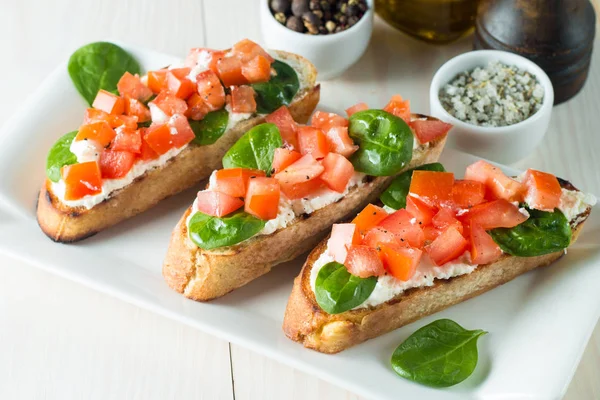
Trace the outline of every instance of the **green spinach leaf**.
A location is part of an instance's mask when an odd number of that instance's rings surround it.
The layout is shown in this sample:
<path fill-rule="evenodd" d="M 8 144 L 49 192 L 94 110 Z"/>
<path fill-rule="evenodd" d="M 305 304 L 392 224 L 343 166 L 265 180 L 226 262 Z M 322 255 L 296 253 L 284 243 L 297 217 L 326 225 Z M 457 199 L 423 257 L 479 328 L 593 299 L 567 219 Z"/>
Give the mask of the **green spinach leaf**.
<path fill-rule="evenodd" d="M 315 296 L 318 303 L 321 308 L 330 314 L 338 314 L 349 310 L 361 304 L 368 298 L 375 288 L 377 281 L 377 277 L 361 278 L 350 274 L 344 265 L 336 262 L 330 262 L 322 267 L 317 276 L 315 288 Z"/>
<path fill-rule="evenodd" d="M 562 250 L 568 247 L 571 241 L 572 233 L 569 222 L 562 212 L 557 209 L 553 212 L 549 212 L 532 209 L 525 207 L 530 216 L 526 221 L 512 228 L 498 228 L 490 230 L 489 232 L 493 239 L 500 247 L 504 252 L 514 256 L 527 257 L 531 257 L 538 256 Z"/>
<path fill-rule="evenodd" d="M 70 150 L 70 146 L 78 132 L 79 131 L 73 131 L 62 136 L 53 146 L 48 153 L 46 167 L 46 174 L 49 179 L 54 182 L 58 182 L 61 177 L 61 169 L 63 166 L 77 163 L 77 157 Z"/>
<path fill-rule="evenodd" d="M 455 385 L 463 381 L 471 375 L 475 368 L 478 360 L 477 339 L 488 332 L 481 330 L 466 330 L 454 321 L 447 319 L 439 319 L 421 328 L 415 332 L 396 348 L 391 359 L 392 368 L 402 377 L 432 387 L 447 387 Z"/>
<path fill-rule="evenodd" d="M 224 217 L 215 217 L 197 211 L 190 220 L 188 228 L 190 239 L 200 248 L 207 250 L 234 245 L 252 237 L 264 228 L 266 222 L 242 211 L 240 211 Z"/>
<path fill-rule="evenodd" d="M 209 145 L 215 143 L 223 134 L 226 131 L 229 119 L 229 114 L 227 110 L 223 109 L 210 112 L 201 120 L 197 121 L 190 120 L 189 123 L 196 137 L 192 142 L 199 145 Z"/>
<path fill-rule="evenodd" d="M 238 167 L 264 170 L 269 176 L 270 174 L 275 149 L 282 146 L 282 138 L 276 125 L 268 123 L 264 123 L 256 126 L 244 134 L 227 152 L 224 156 L 222 162 L 224 168 L 233 168 Z"/>
<path fill-rule="evenodd" d="M 406 198 L 408 194 L 412 177 L 413 171 L 418 170 L 425 170 L 430 171 L 445 172 L 444 166 L 440 163 L 433 163 L 420 166 L 405 172 L 396 177 L 380 197 L 380 199 L 383 203 L 385 205 L 396 210 L 398 210 L 406 207 Z"/>
<path fill-rule="evenodd" d="M 365 110 L 353 114 L 349 120 L 349 133 L 353 140 L 361 147 L 350 159 L 357 171 L 376 176 L 391 176 L 396 174 L 400 171 L 411 161 L 414 137 L 408 124 L 399 118 L 382 110 Z"/>
<path fill-rule="evenodd" d="M 300 86 L 298 76 L 294 69 L 287 64 L 276 59 L 271 66 L 275 73 L 268 82 L 258 83 L 251 85 L 254 89 L 256 93 L 257 112 L 263 114 L 267 114 L 271 113 L 283 105 L 289 105 L 297 93 Z"/>
<path fill-rule="evenodd" d="M 117 83 L 125 72 L 129 72 L 133 74 L 139 74 L 141 71 L 140 66 L 136 60 L 122 48 L 114 44 L 106 42 L 96 42 L 81 47 L 74 52 L 71 56 L 68 63 L 68 72 L 75 86 L 80 93 L 91 106 L 99 90 L 103 89 L 113 93 L 117 94 Z"/>

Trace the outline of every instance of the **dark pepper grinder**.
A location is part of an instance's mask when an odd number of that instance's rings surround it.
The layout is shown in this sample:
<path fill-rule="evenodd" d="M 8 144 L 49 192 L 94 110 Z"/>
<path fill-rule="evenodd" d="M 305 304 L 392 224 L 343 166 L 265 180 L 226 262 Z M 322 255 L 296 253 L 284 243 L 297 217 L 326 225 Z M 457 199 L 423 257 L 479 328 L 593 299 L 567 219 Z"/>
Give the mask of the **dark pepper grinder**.
<path fill-rule="evenodd" d="M 583 86 L 588 75 L 595 33 L 596 16 L 592 4 L 587 0 L 482 0 L 478 9 L 474 42 L 474 49 L 491 49 L 508 51 L 524 56 L 539 65 L 548 75 L 552 82 L 555 94 L 554 104 L 559 104 L 573 97 Z"/>

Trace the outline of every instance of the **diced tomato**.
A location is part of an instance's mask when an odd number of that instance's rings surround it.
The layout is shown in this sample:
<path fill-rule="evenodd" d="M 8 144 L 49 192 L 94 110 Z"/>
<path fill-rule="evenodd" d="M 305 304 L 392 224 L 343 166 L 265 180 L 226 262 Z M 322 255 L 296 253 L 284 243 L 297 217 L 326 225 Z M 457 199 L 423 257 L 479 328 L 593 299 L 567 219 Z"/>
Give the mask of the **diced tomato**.
<path fill-rule="evenodd" d="M 224 57 L 225 53 L 224 51 L 215 50 L 202 48 L 194 48 L 189 51 L 184 64 L 187 67 L 193 68 L 197 66 L 200 61 L 203 65 L 207 65 L 213 72 L 217 73 L 217 63 L 220 59 Z"/>
<path fill-rule="evenodd" d="M 94 195 L 102 192 L 102 181 L 100 169 L 98 163 L 94 161 L 87 162 L 63 166 L 60 173 L 65 183 L 65 194 L 64 196 L 66 200 L 77 200 L 82 198 L 87 195 Z"/>
<path fill-rule="evenodd" d="M 383 109 L 383 110 L 396 116 L 402 119 L 406 122 L 410 122 L 411 118 L 410 105 L 410 100 L 405 100 L 399 95 L 394 95 L 389 102 Z"/>
<path fill-rule="evenodd" d="M 361 245 L 352 245 L 350 247 L 344 264 L 349 272 L 353 275 L 362 278 L 367 278 L 373 276 L 381 276 L 386 272 L 377 251 L 373 248 Z"/>
<path fill-rule="evenodd" d="M 170 73 L 171 74 L 175 77 L 180 79 L 187 78 L 191 72 L 191 68 L 189 67 L 183 67 L 179 68 L 172 68 L 167 70 L 167 79 Z"/>
<path fill-rule="evenodd" d="M 274 154 L 273 163 L 272 161 L 273 174 L 277 174 L 301 158 L 302 156 L 298 151 L 292 150 L 284 148 L 276 148 Z"/>
<path fill-rule="evenodd" d="M 415 120 L 408 123 L 414 132 L 416 137 L 421 144 L 427 143 L 435 140 L 447 134 L 452 127 L 452 125 L 438 120 Z"/>
<path fill-rule="evenodd" d="M 485 184 L 489 191 L 493 199 L 504 199 L 510 201 L 522 201 L 525 189 L 524 185 L 508 177 L 498 168 L 482 160 L 480 160 L 466 168 L 465 179 L 477 181 Z"/>
<path fill-rule="evenodd" d="M 325 134 L 319 129 L 309 126 L 298 126 L 298 144 L 301 154 L 311 154 L 318 159 L 324 158 L 329 152 L 329 145 Z"/>
<path fill-rule="evenodd" d="M 271 64 L 274 60 L 261 46 L 254 42 L 248 39 L 243 39 L 232 46 L 231 52 L 240 58 L 243 62 L 247 62 L 253 59 L 258 55 L 260 55 L 267 59 Z"/>
<path fill-rule="evenodd" d="M 348 127 L 334 126 L 329 129 L 326 133 L 326 137 L 328 142 L 330 151 L 343 155 L 344 157 L 348 157 L 358 150 L 359 146 L 355 145 L 353 141 L 350 137 L 348 133 Z"/>
<path fill-rule="evenodd" d="M 213 111 L 221 109 L 225 104 L 226 98 L 224 89 L 217 75 L 210 70 L 199 73 L 197 77 L 197 91 L 199 96 L 208 108 L 208 111 Z"/>
<path fill-rule="evenodd" d="M 425 248 L 434 264 L 439 266 L 455 259 L 464 253 L 468 247 L 468 242 L 454 226 L 450 226 L 445 230 L 431 243 L 427 246 Z"/>
<path fill-rule="evenodd" d="M 349 118 L 350 117 L 355 113 L 361 111 L 367 110 L 369 108 L 367 104 L 363 102 L 362 102 L 352 106 L 345 110 Z"/>
<path fill-rule="evenodd" d="M 470 224 L 470 240 L 471 248 L 470 250 L 472 263 L 477 264 L 487 264 L 495 261 L 502 255 L 502 251 L 489 234 L 478 224 Z"/>
<path fill-rule="evenodd" d="M 145 161 L 157 159 L 159 156 L 159 154 L 155 152 L 143 138 L 144 138 L 146 134 L 147 128 L 140 128 L 139 131 L 142 140 L 139 157 L 141 160 Z"/>
<path fill-rule="evenodd" d="M 242 62 L 239 57 L 231 56 L 226 56 L 217 61 L 217 68 L 218 74 L 224 86 L 228 87 L 233 86 L 244 85 L 249 83 L 242 73 Z"/>
<path fill-rule="evenodd" d="M 365 234 L 369 230 L 375 227 L 388 216 L 387 212 L 382 208 L 372 204 L 368 204 L 353 220 L 352 223 L 356 224 L 361 234 Z"/>
<path fill-rule="evenodd" d="M 296 199 L 305 198 L 315 193 L 319 190 L 325 186 L 322 180 L 318 178 L 315 178 L 310 180 L 303 182 L 295 184 L 281 184 L 281 190 L 287 198 L 292 200 Z"/>
<path fill-rule="evenodd" d="M 141 122 L 140 123 L 149 121 L 151 119 L 151 115 L 149 109 L 140 101 L 133 98 L 125 97 L 125 114 L 128 116 L 132 116 L 137 118 L 137 122 Z"/>
<path fill-rule="evenodd" d="M 452 199 L 453 193 L 454 177 L 453 173 L 447 172 L 428 171 L 420 170 L 416 170 L 413 172 L 409 192 L 410 194 L 418 196 L 422 200 L 432 205 L 444 205 L 449 203 Z"/>
<path fill-rule="evenodd" d="M 157 94 L 164 90 L 167 90 L 167 75 L 168 69 L 160 69 L 162 70 L 149 71 L 147 75 L 147 82 L 148 86 L 154 94 Z"/>
<path fill-rule="evenodd" d="M 233 86 L 231 89 L 231 107 L 233 112 L 240 113 L 252 113 L 256 112 L 256 106 L 255 93 L 254 89 L 250 86 Z"/>
<path fill-rule="evenodd" d="M 318 128 L 326 132 L 332 127 L 337 126 L 348 127 L 349 121 L 345 118 L 337 114 L 320 111 L 316 111 L 312 116 L 310 125 L 316 128 Z"/>
<path fill-rule="evenodd" d="M 197 207 L 199 211 L 205 214 L 218 217 L 223 217 L 235 211 L 243 206 L 244 202 L 240 199 L 227 194 L 208 190 L 204 190 L 197 193 Z"/>
<path fill-rule="evenodd" d="M 235 197 L 245 197 L 250 179 L 258 177 L 265 177 L 265 172 L 260 170 L 237 168 L 230 168 L 228 169 L 222 169 L 215 172 L 215 186 L 212 190 L 228 194 Z"/>
<path fill-rule="evenodd" d="M 118 115 L 123 114 L 125 105 L 124 103 L 124 99 L 114 94 L 102 89 L 100 89 L 93 102 L 92 107 L 106 112 L 106 113 L 114 115 Z"/>
<path fill-rule="evenodd" d="M 432 225 L 428 225 L 423 228 L 423 230 L 425 242 L 429 243 L 435 240 L 442 232 L 441 230 L 437 228 Z"/>
<path fill-rule="evenodd" d="M 75 141 L 84 140 L 94 140 L 99 143 L 106 148 L 115 137 L 116 133 L 110 126 L 107 122 L 102 121 L 100 122 L 96 122 L 84 125 L 81 126 L 75 138 Z"/>
<path fill-rule="evenodd" d="M 381 221 L 378 226 L 391 232 L 398 236 L 401 242 L 405 243 L 410 246 L 419 248 L 423 246 L 425 240 L 423 231 L 421 227 L 414 216 L 405 209 L 400 209 Z"/>
<path fill-rule="evenodd" d="M 320 177 L 329 188 L 339 193 L 343 193 L 347 187 L 348 183 L 354 174 L 354 168 L 351 162 L 342 155 L 334 153 L 330 153 L 322 160 L 322 164 L 324 167 L 324 171 Z"/>
<path fill-rule="evenodd" d="M 454 212 L 446 208 L 441 208 L 437 213 L 432 219 L 432 223 L 434 227 L 442 231 L 450 226 L 454 226 L 462 235 L 463 233 L 463 226 L 461 222 L 456 218 Z"/>
<path fill-rule="evenodd" d="M 277 217 L 280 197 L 280 187 L 278 182 L 275 178 L 257 177 L 249 180 L 248 188 L 245 201 L 245 211 L 263 220 L 270 220 Z"/>
<path fill-rule="evenodd" d="M 310 181 L 316 179 L 325 169 L 311 154 L 307 154 L 275 175 L 274 177 L 278 180 L 285 195 L 289 198 L 297 198 L 306 196 L 309 192 L 306 190 L 316 189 L 324 183 L 320 181 L 306 185 L 303 185 Z"/>
<path fill-rule="evenodd" d="M 133 130 L 137 129 L 138 119 L 136 116 L 129 116 L 124 114 L 122 115 L 109 115 L 109 123 L 112 128 L 125 127 Z"/>
<path fill-rule="evenodd" d="M 284 143 L 296 150 L 298 149 L 298 143 L 297 136 L 298 124 L 294 120 L 287 107 L 284 105 L 265 117 L 266 122 L 275 124 L 278 128 Z"/>
<path fill-rule="evenodd" d="M 525 221 L 528 217 L 523 214 L 519 211 L 518 207 L 504 199 L 500 199 L 478 205 L 472 208 L 465 214 L 461 218 L 465 224 L 474 223 L 479 224 L 483 229 L 487 230 L 495 228 L 510 228 L 518 225 Z"/>
<path fill-rule="evenodd" d="M 328 253 L 339 263 L 343 264 L 346 260 L 348 249 L 351 245 L 360 244 L 361 240 L 360 234 L 355 224 L 347 223 L 343 224 L 334 224 L 332 227 L 332 232 L 327 244 Z"/>
<path fill-rule="evenodd" d="M 146 143 L 159 155 L 164 154 L 174 147 L 173 138 L 170 127 L 166 124 L 156 124 L 148 128 L 143 138 Z"/>
<path fill-rule="evenodd" d="M 120 127 L 115 130 L 116 135 L 111 144 L 110 149 L 114 151 L 124 151 L 133 153 L 137 154 L 141 153 L 142 139 L 140 130 L 135 130 L 129 129 L 125 127 Z"/>
<path fill-rule="evenodd" d="M 170 118 L 169 123 L 170 127 L 175 130 L 176 134 L 171 130 L 172 139 L 173 141 L 174 147 L 179 148 L 189 143 L 194 139 L 195 139 L 195 135 L 191 127 L 187 118 L 182 115 L 176 114 Z"/>
<path fill-rule="evenodd" d="M 87 108 L 84 114 L 84 118 L 82 126 L 91 123 L 104 121 L 110 123 L 111 118 L 109 114 L 101 110 L 93 108 Z"/>
<path fill-rule="evenodd" d="M 100 165 L 101 175 L 103 179 L 112 179 L 121 178 L 127 174 L 131 169 L 135 161 L 135 154 L 128 151 L 116 151 L 108 149 L 101 153 L 99 163 Z"/>
<path fill-rule="evenodd" d="M 419 264 L 422 254 L 422 250 L 398 245 L 391 245 L 385 244 L 381 246 L 381 252 L 384 266 L 391 275 L 400 280 L 407 281 L 412 278 Z"/>
<path fill-rule="evenodd" d="M 528 169 L 525 176 L 524 183 L 526 187 L 525 202 L 532 208 L 545 211 L 552 211 L 559 206 L 562 193 L 560 184 L 555 176 L 551 174 L 531 169 Z"/>
<path fill-rule="evenodd" d="M 264 56 L 258 55 L 242 65 L 242 75 L 251 83 L 266 82 L 270 80 L 271 72 L 271 64 Z"/>
<path fill-rule="evenodd" d="M 189 118 L 196 121 L 202 120 L 206 114 L 210 112 L 210 108 L 207 104 L 198 93 L 194 93 L 188 98 L 187 103 L 188 108 L 184 115 Z"/>
<path fill-rule="evenodd" d="M 166 80 L 167 90 L 177 97 L 182 99 L 186 99 L 193 94 L 196 90 L 194 83 L 185 76 L 179 71 L 173 70 L 169 70 L 166 75 Z M 189 68 L 179 70 L 185 70 L 189 74 Z"/>
<path fill-rule="evenodd" d="M 381 227 L 374 227 L 367 231 L 362 240 L 361 244 L 374 248 L 379 252 L 382 250 L 378 247 L 382 244 L 403 245 L 408 246 L 408 244 L 401 241 L 399 237 L 393 233 Z"/>
<path fill-rule="evenodd" d="M 184 114 L 187 109 L 187 103 L 183 100 L 179 98 L 167 91 L 160 92 L 158 95 L 151 103 L 162 110 L 168 117 L 172 116 L 176 114 Z"/>
<path fill-rule="evenodd" d="M 455 180 L 453 186 L 452 195 L 453 203 L 460 208 L 469 208 L 482 203 L 485 201 L 485 193 L 486 191 L 485 184 L 480 182 L 469 180 Z"/>
<path fill-rule="evenodd" d="M 437 212 L 437 208 L 426 203 L 418 198 L 414 196 L 409 195 L 406 199 L 406 209 L 409 213 L 415 217 L 420 226 L 425 226 L 431 223 L 433 217 Z"/>
<path fill-rule="evenodd" d="M 117 87 L 120 96 L 124 98 L 127 97 L 143 102 L 149 99 L 153 95 L 152 90 L 142 83 L 138 75 L 133 75 L 129 72 L 125 72 L 125 73 L 118 82 Z"/>

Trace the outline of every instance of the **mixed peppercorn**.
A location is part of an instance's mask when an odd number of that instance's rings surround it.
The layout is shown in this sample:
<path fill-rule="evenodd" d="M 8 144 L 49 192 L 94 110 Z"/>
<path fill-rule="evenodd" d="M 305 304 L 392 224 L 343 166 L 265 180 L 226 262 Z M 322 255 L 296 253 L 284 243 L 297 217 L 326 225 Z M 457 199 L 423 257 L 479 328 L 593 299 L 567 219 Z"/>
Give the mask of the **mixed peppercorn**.
<path fill-rule="evenodd" d="M 351 27 L 357 23 L 367 11 L 368 7 L 365 0 L 269 0 L 270 8 L 276 20 L 290 29 L 300 33 L 306 33 L 314 35 L 321 34 L 331 34 L 343 31 Z"/>

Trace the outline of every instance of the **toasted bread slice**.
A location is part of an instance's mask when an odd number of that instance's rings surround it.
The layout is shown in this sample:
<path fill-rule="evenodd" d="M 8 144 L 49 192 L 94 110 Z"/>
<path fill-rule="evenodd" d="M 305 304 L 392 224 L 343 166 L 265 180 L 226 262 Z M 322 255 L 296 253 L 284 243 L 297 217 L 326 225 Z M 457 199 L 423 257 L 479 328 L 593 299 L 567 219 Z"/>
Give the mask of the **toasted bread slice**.
<path fill-rule="evenodd" d="M 169 248 L 163 267 L 163 274 L 169 286 L 191 299 L 202 301 L 214 299 L 242 286 L 268 272 L 275 266 L 295 258 L 314 247 L 324 236 L 332 224 L 357 212 L 370 202 L 374 201 L 390 183 L 393 177 L 375 177 L 362 186 L 354 188 L 342 199 L 302 218 L 297 218 L 287 227 L 268 235 L 257 236 L 236 245 L 220 249 L 204 250 L 196 246 L 189 238 L 186 224 L 186 220 L 191 211 L 191 207 L 186 211 L 173 231 Z M 445 136 L 425 146 L 414 150 L 411 162 L 404 170 L 408 170 L 417 166 L 437 161 L 445 143 Z M 426 118 L 421 115 L 413 115 L 418 118 Z"/>
<path fill-rule="evenodd" d="M 516 257 L 505 254 L 498 260 L 492 263 L 478 266 L 473 272 L 448 279 L 437 279 L 433 286 L 410 289 L 388 301 L 374 307 L 362 308 L 332 315 L 322 310 L 316 301 L 310 282 L 311 268 L 327 247 L 327 240 L 323 240 L 310 254 L 299 275 L 295 278 L 293 288 L 286 308 L 283 325 L 284 333 L 291 339 L 301 343 L 306 347 L 325 353 L 336 353 L 365 341 L 401 327 L 419 319 L 476 296 L 507 282 L 532 269 L 548 265 L 560 258 L 566 252 L 560 251 L 536 257 Z M 572 244 L 576 240 L 591 210 L 589 206 L 585 212 L 577 216 L 571 221 L 572 235 Z M 576 190 L 569 182 L 561 181 L 561 187 L 571 190 Z"/>
<path fill-rule="evenodd" d="M 201 146 L 191 144 L 176 156 L 160 167 L 151 170 L 139 177 L 131 184 L 115 192 L 106 200 L 91 208 L 66 206 L 52 193 L 50 180 L 46 179 L 40 191 L 37 206 L 37 220 L 44 233 L 54 241 L 66 243 L 81 240 L 152 207 L 162 200 L 191 187 L 208 177 L 212 171 L 220 167 L 223 155 L 247 130 L 266 121 L 263 115 L 240 122 L 229 130 L 214 144 Z M 316 84 L 317 71 L 309 61 L 300 56 L 282 51 L 274 51 L 277 58 L 291 64 L 299 74 L 299 78 L 305 82 L 305 86 L 297 95 L 295 100 L 289 107 L 290 112 L 296 121 L 306 123 L 319 101 L 320 95 L 320 85 Z"/>

